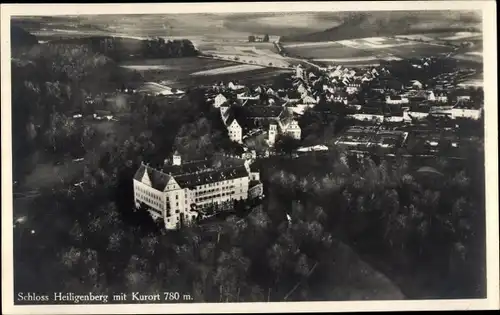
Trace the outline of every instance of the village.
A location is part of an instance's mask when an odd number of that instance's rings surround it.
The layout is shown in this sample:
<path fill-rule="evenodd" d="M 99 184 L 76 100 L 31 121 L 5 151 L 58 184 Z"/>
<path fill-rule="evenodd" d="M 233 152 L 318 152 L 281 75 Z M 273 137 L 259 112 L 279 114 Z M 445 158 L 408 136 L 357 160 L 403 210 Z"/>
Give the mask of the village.
<path fill-rule="evenodd" d="M 250 201 L 264 197 L 258 169 L 251 169 L 255 160 L 278 155 L 287 155 L 292 158 L 318 151 L 328 151 L 333 145 L 359 157 L 367 154 L 381 157 L 399 154 L 406 156 L 455 158 L 459 149 L 475 139 L 457 133 L 462 121 L 478 121 L 482 116 L 482 97 L 473 90 L 461 88 L 458 84 L 462 75 L 469 75 L 470 71 L 456 71 L 441 74 L 425 80 L 411 79 L 404 82 L 391 73 L 390 65 L 353 68 L 339 66 L 308 68 L 298 65 L 291 74 L 284 78 L 281 87 L 266 84 L 252 86 L 238 82 L 219 82 L 203 90 L 206 101 L 218 113 L 230 140 L 241 148 L 242 154 L 226 153 L 231 160 L 223 166 L 215 167 L 204 161 L 187 161 L 182 163 L 177 152 L 161 171 L 143 164 L 134 177 L 136 207 L 140 208 L 142 204 L 150 208 L 153 217 L 161 219 L 165 201 L 169 206 L 168 215 L 175 199 L 175 213 L 165 219 L 166 229 L 175 229 L 186 223 L 214 215 L 231 207 L 233 201 Z M 326 112 L 336 119 L 340 117 L 348 122 L 345 128 L 328 143 L 303 143 L 302 129 L 307 127 L 298 123 L 307 112 Z M 441 61 L 431 58 L 411 60 L 411 67 L 424 71 L 433 64 Z M 200 193 L 205 197 L 197 198 L 199 189 L 209 189 Z M 235 181 L 240 186 L 233 190 Z M 192 165 L 198 165 L 194 171 Z M 172 169 L 178 169 L 177 175 Z"/>
<path fill-rule="evenodd" d="M 448 130 L 458 126 L 453 122 L 465 120 L 479 120 L 482 116 L 482 99 L 467 89 L 462 88 L 454 83 L 460 72 L 442 74 L 425 85 L 418 80 L 412 80 L 406 85 L 392 76 L 390 71 L 384 67 L 354 68 L 340 66 L 307 70 L 298 65 L 285 88 L 276 89 L 272 86 L 258 86 L 253 88 L 234 82 L 215 84 L 206 94 L 213 107 L 219 109 L 221 118 L 232 141 L 243 145 L 245 151 L 258 149 L 254 143 L 265 143 L 267 147 L 263 152 L 265 156 L 278 153 L 273 149 L 279 136 L 287 136 L 300 142 L 301 138 L 301 127 L 298 121 L 306 111 L 325 110 L 335 115 L 344 114 L 353 121 L 352 126 L 344 131 L 334 143 L 356 150 L 369 147 L 392 148 L 404 146 L 410 133 L 429 125 L 429 120 L 447 124 L 444 128 Z M 431 148 L 438 145 L 434 138 L 443 130 L 428 130 L 427 144 Z M 299 147 L 297 151 L 323 150 L 327 148 L 324 143 L 317 143 L 308 147 Z M 412 64 L 416 68 L 426 68 L 434 60 L 430 58 L 422 58 L 419 64 Z M 453 147 L 459 146 L 457 139 L 451 142 Z"/>

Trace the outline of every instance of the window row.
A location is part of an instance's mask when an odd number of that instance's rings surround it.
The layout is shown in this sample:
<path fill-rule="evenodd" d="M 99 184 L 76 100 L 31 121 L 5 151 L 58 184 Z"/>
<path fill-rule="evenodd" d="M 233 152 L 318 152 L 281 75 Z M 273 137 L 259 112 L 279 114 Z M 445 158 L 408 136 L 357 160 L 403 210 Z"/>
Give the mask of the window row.
<path fill-rule="evenodd" d="M 161 196 L 158 195 L 153 193 L 150 191 L 139 186 L 136 186 L 137 190 L 137 191 L 146 196 L 147 196 L 156 200 L 161 200 Z"/>

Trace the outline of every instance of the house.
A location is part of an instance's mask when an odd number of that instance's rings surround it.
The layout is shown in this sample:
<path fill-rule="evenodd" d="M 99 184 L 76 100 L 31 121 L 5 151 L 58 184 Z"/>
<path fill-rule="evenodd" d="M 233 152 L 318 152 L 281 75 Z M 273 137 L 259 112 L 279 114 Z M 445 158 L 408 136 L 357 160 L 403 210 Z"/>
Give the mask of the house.
<path fill-rule="evenodd" d="M 300 64 L 296 67 L 296 71 L 295 76 L 298 78 L 304 79 L 305 75 L 305 71 Z"/>
<path fill-rule="evenodd" d="M 435 101 L 438 102 L 442 103 L 446 103 L 448 102 L 448 98 L 447 94 L 443 92 L 440 92 L 435 95 Z"/>
<path fill-rule="evenodd" d="M 230 89 L 234 91 L 237 91 L 245 88 L 245 86 L 243 85 L 236 84 L 232 82 L 229 82 L 228 87 Z"/>
<path fill-rule="evenodd" d="M 266 93 L 269 95 L 271 95 L 276 96 L 277 94 L 271 87 L 267 89 Z"/>
<path fill-rule="evenodd" d="M 388 95 L 385 100 L 387 104 L 405 104 L 409 103 L 409 102 L 408 98 L 403 97 L 399 96 L 392 95 Z"/>
<path fill-rule="evenodd" d="M 259 94 L 255 94 L 253 95 L 247 92 L 242 92 L 244 93 L 237 94 L 237 99 L 240 100 L 258 100 L 260 99 L 260 95 Z"/>
<path fill-rule="evenodd" d="M 372 78 L 368 75 L 364 75 L 361 79 L 362 82 L 368 82 L 372 80 Z"/>
<path fill-rule="evenodd" d="M 481 117 L 482 113 L 480 109 L 476 109 L 458 108 L 452 108 L 451 111 L 451 115 L 452 119 L 459 118 L 466 118 L 475 120 L 479 120 Z"/>
<path fill-rule="evenodd" d="M 346 104 L 347 106 L 348 102 L 348 93 L 343 91 L 338 91 L 340 92 L 336 92 L 330 100 L 334 102 Z"/>
<path fill-rule="evenodd" d="M 347 84 L 346 91 L 349 94 L 353 94 L 358 92 L 361 86 L 361 81 L 359 80 L 357 80 L 353 82 Z"/>
<path fill-rule="evenodd" d="M 243 129 L 239 122 L 237 121 L 233 112 L 230 109 L 225 111 L 226 112 L 222 115 L 224 125 L 226 126 L 230 140 L 237 143 L 242 143 L 243 135 Z"/>
<path fill-rule="evenodd" d="M 298 92 L 301 94 L 308 93 L 309 90 L 305 87 L 303 83 L 302 83 L 298 86 L 297 91 Z"/>
<path fill-rule="evenodd" d="M 303 95 L 301 100 L 302 100 L 303 105 L 304 104 L 317 104 L 318 102 L 318 98 L 315 98 L 309 95 Z"/>
<path fill-rule="evenodd" d="M 455 105 L 451 108 L 450 112 L 453 119 L 458 118 L 466 118 L 476 120 L 480 119 L 482 114 L 482 110 L 479 108 L 474 108 L 473 104 L 472 103 L 465 100 L 458 100 Z"/>
<path fill-rule="evenodd" d="M 413 102 L 421 102 L 427 100 L 428 100 L 428 95 L 426 91 L 422 90 L 417 90 L 419 91 L 410 91 L 408 94 L 408 98 Z"/>
<path fill-rule="evenodd" d="M 295 120 L 291 120 L 287 125 L 283 126 L 283 133 L 286 134 L 290 135 L 292 137 L 297 140 L 300 140 L 301 138 L 301 129 L 297 121 Z"/>
<path fill-rule="evenodd" d="M 172 165 L 165 165 L 161 170 L 142 163 L 133 177 L 134 201 L 136 210 L 145 209 L 154 220 L 162 222 L 166 229 L 177 229 L 183 226 L 192 224 L 207 207 L 229 205 L 236 200 L 245 200 L 249 198 L 249 191 L 252 187 L 250 183 L 250 174 L 244 160 L 234 159 L 217 167 L 210 161 L 205 160 L 182 163 L 181 158 L 178 154 L 174 154 Z"/>
<path fill-rule="evenodd" d="M 216 108 L 218 108 L 225 104 L 228 100 L 223 94 L 219 94 L 214 98 L 214 102 L 213 106 Z"/>
<path fill-rule="evenodd" d="M 427 100 L 430 101 L 436 101 L 436 97 L 433 91 L 431 90 L 429 91 L 427 91 Z"/>
<path fill-rule="evenodd" d="M 336 69 L 332 71 L 327 75 L 331 78 L 340 78 L 343 73 L 340 69 Z"/>
<path fill-rule="evenodd" d="M 461 93 L 456 95 L 456 99 L 457 101 L 464 100 L 470 100 L 470 98 L 471 98 L 469 94 L 463 92 Z"/>
<path fill-rule="evenodd" d="M 420 81 L 416 80 L 412 80 L 411 83 L 411 87 L 417 89 L 421 89 L 423 88 L 423 84 Z"/>
<path fill-rule="evenodd" d="M 360 108 L 362 109 L 358 112 L 354 114 L 349 114 L 348 116 L 360 121 L 364 121 L 383 122 L 384 120 L 384 115 L 381 110 L 377 108 L 366 107 L 364 108 Z"/>

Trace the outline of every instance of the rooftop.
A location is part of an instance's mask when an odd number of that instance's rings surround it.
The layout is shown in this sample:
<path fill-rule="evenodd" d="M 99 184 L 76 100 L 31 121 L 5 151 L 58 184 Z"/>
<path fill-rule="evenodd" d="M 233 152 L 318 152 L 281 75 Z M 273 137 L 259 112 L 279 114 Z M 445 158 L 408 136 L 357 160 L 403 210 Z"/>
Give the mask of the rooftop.
<path fill-rule="evenodd" d="M 144 164 L 141 165 L 134 176 L 135 180 L 141 181 L 146 171 L 148 175 L 153 188 L 159 190 L 163 190 L 167 184 L 169 180 L 173 177 L 182 188 L 192 188 L 197 186 L 220 181 L 233 179 L 248 176 L 248 171 L 244 165 L 244 161 L 235 159 L 226 161 L 225 165 L 215 168 L 210 160 L 203 160 L 184 163 L 180 165 L 166 165 L 163 170 L 159 170 Z"/>

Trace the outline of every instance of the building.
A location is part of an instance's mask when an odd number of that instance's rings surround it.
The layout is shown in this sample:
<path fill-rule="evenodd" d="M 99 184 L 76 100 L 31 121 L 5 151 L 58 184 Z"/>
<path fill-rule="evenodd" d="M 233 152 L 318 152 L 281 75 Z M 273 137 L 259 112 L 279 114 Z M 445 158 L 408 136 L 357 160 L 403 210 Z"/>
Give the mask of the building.
<path fill-rule="evenodd" d="M 229 82 L 228 84 L 228 88 L 234 91 L 236 91 L 241 90 L 245 88 L 245 86 L 243 85 L 236 84 L 232 82 Z"/>
<path fill-rule="evenodd" d="M 435 101 L 438 102 L 442 103 L 446 103 L 448 102 L 448 98 L 447 94 L 441 92 L 436 94 L 436 98 Z"/>
<path fill-rule="evenodd" d="M 214 99 L 214 107 L 217 108 L 218 108 L 223 105 L 227 103 L 228 100 L 227 99 L 224 95 L 220 94 L 218 94 Z"/>
<path fill-rule="evenodd" d="M 223 109 L 225 110 L 221 110 L 221 115 L 223 122 L 227 129 L 230 140 L 237 143 L 242 143 L 243 135 L 243 129 L 241 125 L 237 120 L 232 110 L 228 107 L 227 107 Z M 221 109 L 223 108 L 222 106 Z"/>
<path fill-rule="evenodd" d="M 411 83 L 411 87 L 417 89 L 421 89 L 423 88 L 423 84 L 420 81 L 416 80 L 412 80 Z"/>
<path fill-rule="evenodd" d="M 237 95 L 237 99 L 240 100 L 258 100 L 260 99 L 260 95 L 258 94 L 252 94 L 246 91 L 247 92 L 245 92 L 238 94 Z"/>
<path fill-rule="evenodd" d="M 362 81 L 360 80 L 354 80 L 354 81 L 347 84 L 346 91 L 349 94 L 353 94 L 359 92 L 359 89 L 360 91 Z"/>
<path fill-rule="evenodd" d="M 278 132 L 277 125 L 276 123 L 272 123 L 270 125 L 269 123 L 268 139 L 268 143 L 270 147 L 274 146 Z"/>
<path fill-rule="evenodd" d="M 306 94 L 310 91 L 305 87 L 305 86 L 302 82 L 297 88 L 297 93 L 298 91 L 301 95 Z"/>
<path fill-rule="evenodd" d="M 356 126 L 348 128 L 336 141 L 335 144 L 345 148 L 365 151 L 373 148 L 394 149 L 400 147 L 406 142 L 408 136 L 407 132 L 396 130 L 386 130 L 380 127 L 369 126 L 369 127 Z"/>
<path fill-rule="evenodd" d="M 403 97 L 399 96 L 389 95 L 390 96 L 386 96 L 386 103 L 389 104 L 405 104 L 409 103 L 409 102 L 408 98 Z"/>
<path fill-rule="evenodd" d="M 182 226 L 190 224 L 209 206 L 223 206 L 237 200 L 245 200 L 249 198 L 249 190 L 253 188 L 250 184 L 250 166 L 242 160 L 234 159 L 219 167 L 215 167 L 211 161 L 205 160 L 182 163 L 180 156 L 174 155 L 173 159 L 178 164 L 166 165 L 161 169 L 157 169 L 142 163 L 136 172 L 133 179 L 135 209 L 146 209 L 154 220 L 163 221 L 166 229 L 176 229 Z M 254 185 L 260 184 L 259 180 L 253 180 Z M 251 196 L 255 197 L 259 191 L 253 192 Z"/>
<path fill-rule="evenodd" d="M 298 78 L 304 79 L 305 77 L 305 71 L 300 64 L 296 67 L 296 72 L 295 76 Z"/>
<path fill-rule="evenodd" d="M 301 139 L 301 129 L 297 121 L 295 120 L 291 120 L 291 122 L 285 125 L 285 124 L 282 126 L 284 135 L 285 134 L 287 134 L 294 138 L 294 139 L 299 140 Z"/>

